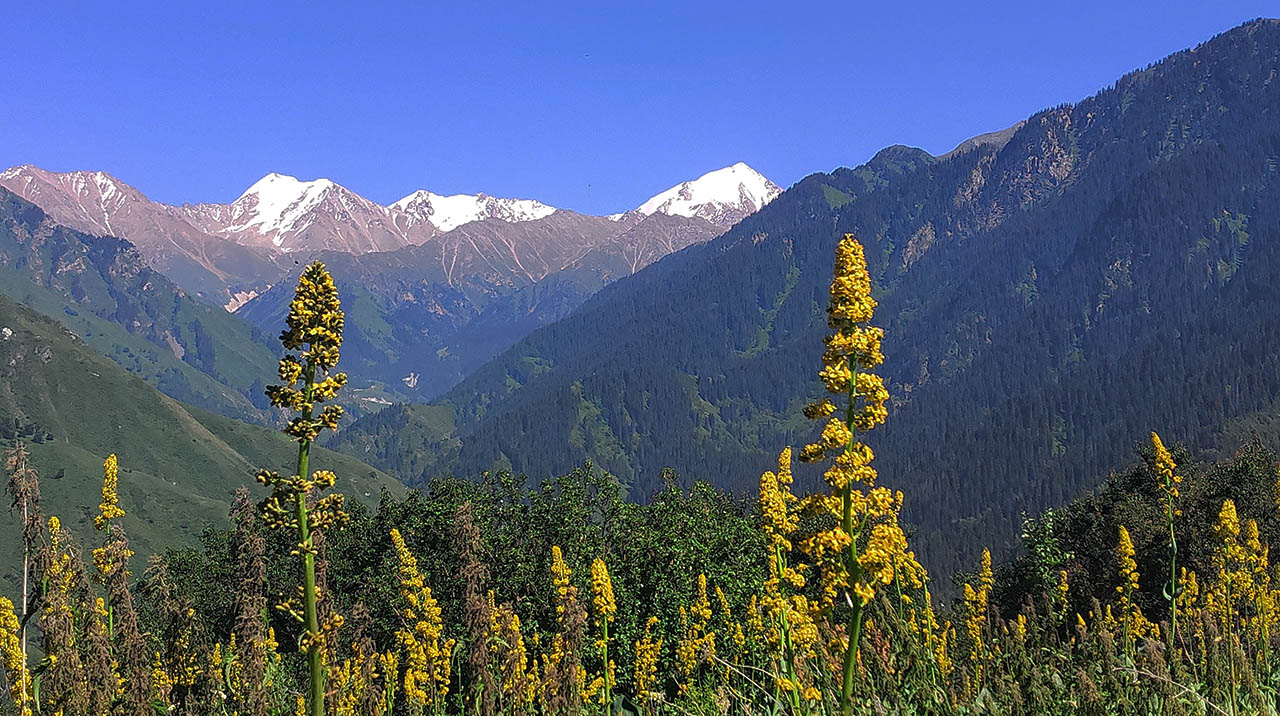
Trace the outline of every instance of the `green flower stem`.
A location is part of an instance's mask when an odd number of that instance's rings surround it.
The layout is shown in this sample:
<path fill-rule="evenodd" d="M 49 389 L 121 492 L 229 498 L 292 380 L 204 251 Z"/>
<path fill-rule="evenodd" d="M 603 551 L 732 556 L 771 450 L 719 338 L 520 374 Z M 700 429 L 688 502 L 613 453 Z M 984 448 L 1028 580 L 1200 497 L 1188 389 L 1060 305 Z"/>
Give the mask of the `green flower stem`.
<path fill-rule="evenodd" d="M 782 650 L 781 658 L 785 663 L 779 663 L 779 673 L 784 674 L 794 687 L 787 693 L 794 715 L 802 713 L 798 679 L 795 669 L 795 653 L 788 616 L 789 607 L 781 612 L 780 619 L 780 630 Z M 785 564 L 781 547 L 775 547 L 774 554 L 775 565 L 779 578 L 779 588 L 782 588 L 781 577 Z M 775 681 L 775 698 L 778 689 Z"/>
<path fill-rule="evenodd" d="M 108 639 L 114 646 L 114 607 L 108 593 L 108 597 L 105 601 L 107 616 L 107 633 Z M 103 531 L 106 536 L 106 540 L 104 546 L 110 546 L 110 537 L 111 519 L 105 520 L 105 526 Z"/>
<path fill-rule="evenodd" d="M 297 492 L 296 505 L 299 545 L 303 562 L 304 582 L 303 587 L 304 609 L 308 639 L 307 652 L 310 679 L 310 716 L 324 716 L 324 685 L 325 677 L 319 640 L 319 628 L 316 587 L 315 556 L 308 521 L 307 492 Z M 300 443 L 297 465 L 297 475 L 304 480 L 308 473 L 310 440 L 302 439 Z M 312 417 L 311 402 L 316 369 L 313 363 L 308 362 L 305 379 L 305 398 L 308 408 L 305 416 L 309 421 Z"/>
<path fill-rule="evenodd" d="M 601 655 L 603 666 L 603 672 L 604 680 L 603 685 L 605 714 L 612 714 L 613 708 L 613 704 L 608 654 L 609 631 L 608 626 L 609 621 L 606 616 L 602 621 L 602 636 Z"/>
<path fill-rule="evenodd" d="M 859 648 L 863 615 L 862 600 L 857 594 L 853 594 L 851 611 L 847 623 L 848 644 L 844 655 L 840 712 L 844 716 L 850 716 L 852 712 L 853 673 Z M 854 487 L 850 482 L 841 489 L 841 501 L 842 507 L 841 522 L 842 530 L 851 537 L 846 566 L 850 590 L 860 577 L 857 540 L 853 525 L 852 496 Z M 848 357 L 847 364 L 851 373 L 848 391 L 845 421 L 851 435 L 846 451 L 851 450 L 855 437 L 853 420 L 856 400 L 857 366 L 852 357 Z"/>
<path fill-rule="evenodd" d="M 1169 584 L 1170 614 L 1170 645 L 1175 644 L 1177 627 L 1177 573 L 1176 569 L 1177 545 L 1174 529 L 1174 520 L 1175 512 L 1172 494 L 1168 494 L 1166 513 L 1169 531 L 1170 559 L 1170 580 Z"/>

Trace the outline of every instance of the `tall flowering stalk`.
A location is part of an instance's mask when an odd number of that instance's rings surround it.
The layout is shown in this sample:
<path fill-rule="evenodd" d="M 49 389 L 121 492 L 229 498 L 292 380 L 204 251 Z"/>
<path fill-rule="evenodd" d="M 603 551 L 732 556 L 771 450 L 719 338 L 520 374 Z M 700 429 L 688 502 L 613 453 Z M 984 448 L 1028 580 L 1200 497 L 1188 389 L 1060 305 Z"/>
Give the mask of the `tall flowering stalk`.
<path fill-rule="evenodd" d="M 990 598 L 994 583 L 991 555 L 989 549 L 983 549 L 976 581 L 976 587 L 966 582 L 963 589 L 963 596 L 966 614 L 965 625 L 969 641 L 969 659 L 970 668 L 967 692 L 972 696 L 980 691 L 986 676 L 986 665 L 990 656 L 986 641 L 990 628 Z"/>
<path fill-rule="evenodd" d="M 16 445 L 5 454 L 5 469 L 10 474 L 7 488 L 12 500 L 11 507 L 21 513 L 22 525 L 23 553 L 21 580 L 21 594 L 19 640 L 23 672 L 21 697 L 27 699 L 30 677 L 27 671 L 28 659 L 27 624 L 32 593 L 30 580 L 32 561 L 41 534 L 42 522 L 39 509 L 40 493 L 38 476 L 34 468 L 29 465 L 29 454 L 20 440 Z"/>
<path fill-rule="evenodd" d="M 313 532 L 345 522 L 342 494 L 334 493 L 309 503 L 310 494 L 332 487 L 337 477 L 329 470 L 309 472 L 309 454 L 312 443 L 323 429 L 335 430 L 343 413 L 341 406 L 327 405 L 316 415 L 316 405 L 332 400 L 347 381 L 346 374 L 332 372 L 339 359 L 344 320 L 336 285 L 324 265 L 317 261 L 306 267 L 301 274 L 280 340 L 288 353 L 280 360 L 278 373 L 283 384 L 267 387 L 266 394 L 274 405 L 297 414 L 283 430 L 299 444 L 296 473 L 288 477 L 269 470 L 258 471 L 257 480 L 274 490 L 262 505 L 264 520 L 269 528 L 294 530 L 299 540 L 293 554 L 300 557 L 303 574 L 301 613 L 292 598 L 278 606 L 304 624 L 299 643 L 306 652 L 309 670 L 310 716 L 323 716 L 325 692 L 324 648 L 328 635 L 342 625 L 342 617 L 335 614 L 322 626 L 318 614 L 319 591 L 316 580 L 316 547 Z"/>
<path fill-rule="evenodd" d="M 572 572 L 559 545 L 553 545 L 551 552 L 551 575 L 554 589 L 558 631 L 553 635 L 549 651 L 543 653 L 541 694 L 543 711 L 551 713 L 579 713 L 584 702 L 586 672 L 582 665 L 584 631 L 588 615 L 579 600 L 577 587 L 572 584 Z"/>
<path fill-rule="evenodd" d="M 1152 432 L 1151 436 L 1160 488 L 1164 496 L 1164 508 L 1169 540 L 1168 545 L 1170 557 L 1170 574 L 1169 581 L 1164 590 L 1164 595 L 1170 604 L 1170 644 L 1176 638 L 1177 624 L 1177 543 L 1174 528 L 1174 519 L 1181 515 L 1181 510 L 1177 509 L 1175 502 L 1179 495 L 1178 484 L 1183 480 L 1175 471 L 1177 466 L 1168 450 L 1157 433 Z"/>
<path fill-rule="evenodd" d="M 1139 575 L 1135 558 L 1136 552 L 1129 531 L 1122 524 L 1118 529 L 1118 545 L 1116 554 L 1118 573 L 1120 584 L 1115 588 L 1119 597 L 1118 608 L 1123 624 L 1124 647 L 1132 659 L 1135 641 L 1137 636 L 1135 627 L 1140 618 L 1140 613 L 1134 603 L 1134 596 L 1139 592 Z"/>
<path fill-rule="evenodd" d="M 1219 612 L 1226 631 L 1230 682 L 1231 713 L 1236 713 L 1238 675 L 1236 658 L 1233 651 L 1236 647 L 1235 621 L 1241 611 L 1236 606 L 1242 596 L 1251 593 L 1253 575 L 1248 567 L 1248 555 L 1241 544 L 1240 538 L 1241 530 L 1236 507 L 1233 501 L 1228 499 L 1224 502 L 1213 531 L 1218 541 L 1212 561 L 1218 573 L 1217 594 L 1212 594 L 1213 600 Z"/>
<path fill-rule="evenodd" d="M 787 448 L 780 454 L 777 474 L 769 470 L 761 476 L 759 499 L 763 531 L 768 541 L 768 576 L 763 583 L 764 591 L 760 601 L 769 623 L 765 638 L 774 658 L 776 691 L 785 697 L 795 714 L 801 711 L 801 687 L 795 662 L 814 657 L 814 646 L 818 638 L 818 631 L 811 615 L 808 601 L 802 592 L 806 584 L 802 565 L 798 568 L 790 565 L 788 557 L 793 547 L 792 538 L 799 525 L 798 500 L 792 492 L 791 448 Z"/>
<path fill-rule="evenodd" d="M 827 315 L 832 333 L 826 337 L 820 376 L 827 390 L 844 403 L 840 406 L 827 397 L 805 407 L 806 417 L 827 420 L 819 441 L 805 446 L 800 459 L 806 463 L 833 459 L 823 476 L 832 493 L 806 498 L 804 507 L 809 513 L 834 517 L 836 526 L 806 537 L 800 545 L 819 568 L 821 579 L 818 607 L 828 611 L 843 593 L 851 605 L 846 626 L 848 639 L 844 655 L 840 711 L 851 714 L 853 679 L 861 635 L 864 606 L 874 598 L 876 587 L 890 584 L 901 570 L 920 580 L 923 572 L 906 546 L 906 539 L 897 521 L 902 497 L 875 485 L 876 473 L 871 464 L 873 453 L 857 436 L 886 421 L 888 392 L 882 379 L 871 371 L 884 360 L 880 349 L 884 330 L 870 326 L 876 304 L 871 295 L 871 282 L 861 244 L 850 234 L 846 234 L 836 247 Z"/>
<path fill-rule="evenodd" d="M 21 627 L 12 602 L 6 597 L 0 597 L 0 665 L 7 680 L 9 694 L 20 716 L 30 716 L 32 712 L 29 696 L 30 686 L 30 677 L 21 642 Z"/>
<path fill-rule="evenodd" d="M 111 540 L 113 521 L 124 517 L 126 513 L 119 505 L 118 490 L 118 460 L 116 454 L 110 454 L 104 462 L 104 475 L 101 491 L 102 501 L 99 506 L 99 514 L 94 517 L 95 528 L 103 532 L 106 537 L 106 542 L 103 547 L 93 550 L 94 561 L 102 581 L 109 575 L 109 566 L 105 559 Z M 107 608 L 107 628 L 109 637 L 114 635 L 114 606 L 109 604 Z"/>
<path fill-rule="evenodd" d="M 451 639 L 443 639 L 443 625 L 440 607 L 420 571 L 416 560 L 397 529 L 391 529 L 390 536 L 397 560 L 403 606 L 400 615 L 404 625 L 394 635 L 402 653 L 400 661 L 403 667 L 402 685 L 407 703 L 417 714 L 429 708 L 433 714 L 443 713 L 451 677 L 451 656 L 455 642 Z"/>
<path fill-rule="evenodd" d="M 21 513 L 24 550 L 23 556 L 21 617 L 23 622 L 20 636 L 21 648 L 24 658 L 27 654 L 26 621 L 29 609 L 31 561 L 41 534 L 42 522 L 39 509 L 40 495 L 38 475 L 29 463 L 29 454 L 20 440 L 16 445 L 5 454 L 5 467 L 9 475 L 7 490 L 11 497 L 11 507 Z"/>
<path fill-rule="evenodd" d="M 47 523 L 48 542 L 42 549 L 38 561 L 43 567 L 43 597 L 38 618 L 39 629 L 43 637 L 41 645 L 45 656 L 36 669 L 43 671 L 38 701 L 70 713 L 104 714 L 117 690 L 117 677 L 112 665 L 109 644 L 106 638 L 104 605 L 101 616 L 103 621 L 93 620 L 102 629 L 88 631 L 85 647 L 89 662 L 81 662 L 78 640 L 79 596 L 87 591 L 86 568 L 71 542 L 71 538 L 56 516 L 51 516 Z"/>
<path fill-rule="evenodd" d="M 651 615 L 646 622 L 644 633 L 635 643 L 635 655 L 633 679 L 633 687 L 642 715 L 651 716 L 654 712 L 656 703 L 662 695 L 654 690 L 658 685 L 658 667 L 665 641 L 659 636 L 655 637 L 654 630 L 659 626 L 659 620 Z"/>
<path fill-rule="evenodd" d="M 596 558 L 593 562 L 591 568 L 594 613 L 596 624 L 600 631 L 600 636 L 596 643 L 600 651 L 603 673 L 602 702 L 607 713 L 612 713 L 616 667 L 609 657 L 608 647 L 609 643 L 609 625 L 614 619 L 617 609 L 612 583 L 606 564 L 602 559 Z"/>

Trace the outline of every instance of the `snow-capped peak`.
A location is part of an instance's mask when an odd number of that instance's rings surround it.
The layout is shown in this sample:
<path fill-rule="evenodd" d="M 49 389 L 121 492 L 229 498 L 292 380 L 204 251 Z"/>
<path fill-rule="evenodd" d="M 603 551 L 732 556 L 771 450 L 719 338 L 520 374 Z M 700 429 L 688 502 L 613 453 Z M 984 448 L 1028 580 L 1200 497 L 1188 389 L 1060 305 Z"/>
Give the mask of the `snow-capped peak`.
<path fill-rule="evenodd" d="M 482 194 L 473 195 L 461 194 L 445 196 L 425 190 L 418 190 L 393 203 L 389 209 L 402 216 L 405 229 L 424 223 L 429 223 L 440 231 L 447 231 L 464 224 L 489 218 L 497 218 L 511 223 L 539 219 L 556 212 L 556 208 L 535 200 L 498 198 Z"/>
<path fill-rule="evenodd" d="M 291 176 L 271 172 L 250 186 L 232 205 L 232 224 L 224 228 L 225 232 L 239 232 L 251 229 L 262 235 L 274 234 L 273 242 L 279 247 L 283 232 L 298 228 L 298 223 L 307 219 L 308 215 L 325 197 L 328 192 L 337 186 L 333 181 L 323 178 L 311 181 L 303 181 Z"/>
<path fill-rule="evenodd" d="M 273 172 L 266 175 L 244 191 L 237 201 L 253 196 L 257 197 L 259 201 L 276 202 L 281 200 L 294 198 L 309 191 L 322 190 L 332 187 L 334 183 L 328 179 L 322 178 L 310 181 L 304 181 L 292 176 Z"/>
<path fill-rule="evenodd" d="M 739 162 L 730 166 L 707 173 L 694 180 L 684 182 L 654 196 L 636 210 L 643 214 L 662 213 L 687 217 L 700 216 L 717 223 L 730 224 L 758 210 L 781 193 L 781 189 L 771 181 L 744 163 Z"/>

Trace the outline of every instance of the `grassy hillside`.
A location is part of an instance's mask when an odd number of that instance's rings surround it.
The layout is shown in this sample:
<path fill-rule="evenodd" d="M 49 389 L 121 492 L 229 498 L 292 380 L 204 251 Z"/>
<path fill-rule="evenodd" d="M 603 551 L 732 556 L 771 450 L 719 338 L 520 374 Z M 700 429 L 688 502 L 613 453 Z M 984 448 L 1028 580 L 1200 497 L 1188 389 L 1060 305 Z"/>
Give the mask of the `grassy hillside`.
<path fill-rule="evenodd" d="M 253 473 L 258 467 L 289 471 L 297 446 L 279 432 L 233 420 L 174 401 L 94 350 L 58 323 L 0 295 L 0 445 L 6 449 L 19 439 L 26 443 L 42 479 L 44 513 L 57 515 L 79 535 L 87 538 L 98 503 L 103 459 L 112 452 L 119 456 L 121 500 L 128 514 L 124 522 L 139 554 L 191 542 L 207 524 L 224 524 L 232 492 L 241 485 L 253 485 Z M 336 471 L 348 496 L 375 502 L 383 488 L 398 494 L 404 490 L 393 478 L 350 457 L 324 450 L 314 450 L 312 467 Z M 17 534 L 15 520 L 0 520 L 0 541 L 13 545 Z M 7 571 L 13 567 L 14 554 L 0 554 L 0 568 Z"/>

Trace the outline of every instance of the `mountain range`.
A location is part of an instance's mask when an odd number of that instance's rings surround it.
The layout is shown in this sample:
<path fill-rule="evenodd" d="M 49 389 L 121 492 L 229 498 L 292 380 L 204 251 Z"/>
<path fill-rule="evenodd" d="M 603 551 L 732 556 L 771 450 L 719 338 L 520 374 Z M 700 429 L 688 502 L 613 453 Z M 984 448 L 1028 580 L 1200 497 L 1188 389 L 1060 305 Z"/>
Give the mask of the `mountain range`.
<path fill-rule="evenodd" d="M 713 237 L 777 196 L 782 190 L 741 162 L 672 187 L 629 211 L 605 217 L 584 215 L 531 200 L 472 195 L 442 196 L 422 189 L 383 207 L 327 179 L 308 181 L 270 173 L 229 204 L 167 205 L 151 201 L 134 188 L 103 172 L 52 173 L 26 164 L 0 173 L 0 185 L 39 206 L 55 221 L 92 236 L 119 236 L 129 241 L 148 265 L 197 297 L 213 300 L 270 336 L 283 321 L 300 266 L 316 257 L 329 264 L 355 317 L 345 351 L 356 397 L 355 410 L 375 409 L 395 399 L 434 399 L 498 352 L 536 328 L 563 317 L 598 289 L 668 254 Z M 200 403 L 236 418 L 254 417 L 247 410 Z M 185 400 L 201 400 L 185 390 L 170 394 Z"/>
<path fill-rule="evenodd" d="M 50 172 L 28 164 L 0 171 L 0 185 L 36 204 L 61 223 L 98 236 L 113 236 L 131 241 L 149 262 L 192 292 L 233 310 L 280 279 L 298 257 L 282 260 L 285 254 L 308 255 L 325 251 L 360 254 L 420 245 L 464 225 L 490 219 L 511 225 L 543 219 L 560 210 L 535 200 L 498 198 L 481 194 L 444 196 L 420 189 L 389 205 L 380 205 L 326 178 L 307 181 L 276 173 L 261 178 L 229 204 L 203 203 L 174 206 L 150 201 L 137 189 L 102 171 Z M 777 186 L 741 162 L 682 183 L 646 201 L 633 211 L 609 217 L 616 222 L 630 215 L 648 216 L 654 213 L 703 218 L 723 228 L 764 205 L 781 191 Z"/>
<path fill-rule="evenodd" d="M 905 146 L 887 147 L 862 166 L 809 176 L 719 237 L 664 257 L 634 276 L 601 289 L 568 316 L 523 338 L 430 405 L 401 405 L 361 419 L 342 433 L 337 446 L 418 483 L 437 475 L 507 469 L 543 477 L 589 460 L 618 476 L 640 500 L 662 484 L 664 467 L 747 493 L 783 447 L 811 441 L 816 427 L 800 415 L 803 404 L 817 395 L 832 251 L 842 233 L 855 233 L 867 247 L 887 360 L 882 369 L 893 397 L 887 426 L 869 436 L 884 484 L 903 489 L 922 553 L 943 572 L 974 561 L 977 544 L 1016 541 L 1020 516 L 1060 504 L 1130 459 L 1152 429 L 1198 449 L 1214 444 L 1225 425 L 1271 410 L 1280 390 L 1280 293 L 1275 289 L 1280 253 L 1280 21 L 1259 19 L 1130 74 L 1088 99 L 1038 112 L 1012 128 L 970 141 L 943 157 Z M 818 484 L 816 472 L 798 470 L 803 487 Z"/>

